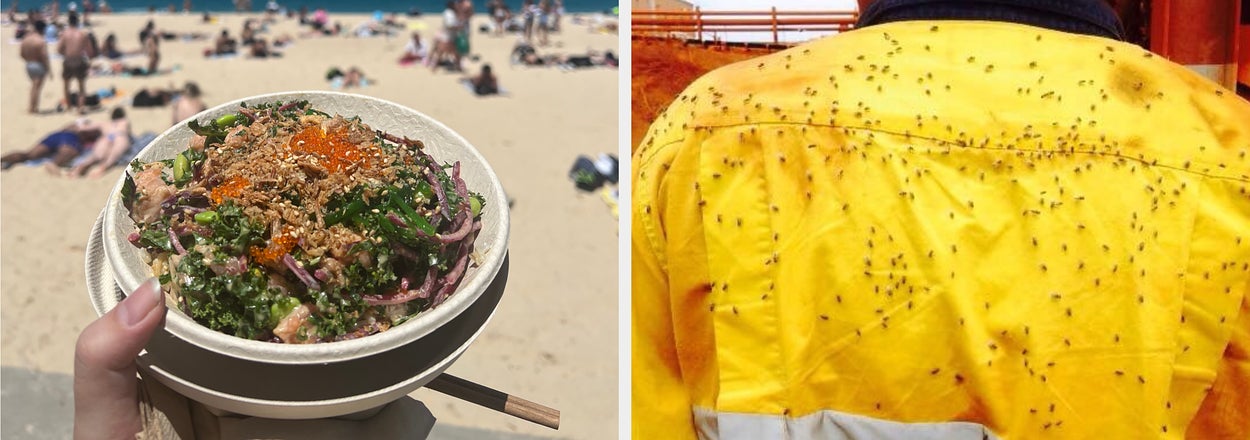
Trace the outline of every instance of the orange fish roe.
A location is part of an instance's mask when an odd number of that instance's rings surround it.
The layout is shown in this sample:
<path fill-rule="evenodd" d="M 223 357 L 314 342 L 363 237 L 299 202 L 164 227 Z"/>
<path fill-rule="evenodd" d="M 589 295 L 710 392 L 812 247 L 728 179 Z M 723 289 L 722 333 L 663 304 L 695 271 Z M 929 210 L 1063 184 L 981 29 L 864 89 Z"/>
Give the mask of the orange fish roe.
<path fill-rule="evenodd" d="M 252 183 L 247 179 L 240 176 L 236 176 L 228 179 L 221 184 L 215 187 L 210 191 L 209 196 L 215 204 L 222 204 L 225 198 L 233 198 L 238 197 L 242 192 L 246 188 Z"/>
<path fill-rule="evenodd" d="M 340 129 L 327 133 L 317 126 L 309 126 L 292 137 L 287 146 L 290 151 L 316 156 L 322 166 L 331 172 L 337 173 L 354 164 L 362 168 L 372 168 L 375 160 L 374 155 L 380 151 L 374 146 L 370 145 L 360 146 L 346 140 L 346 129 Z"/>
<path fill-rule="evenodd" d="M 298 242 L 298 238 L 294 235 L 295 229 L 290 227 L 285 227 L 279 235 L 271 239 L 269 245 L 265 247 L 254 246 L 249 249 L 249 253 L 254 260 L 263 264 L 277 264 L 285 254 L 289 253 Z"/>

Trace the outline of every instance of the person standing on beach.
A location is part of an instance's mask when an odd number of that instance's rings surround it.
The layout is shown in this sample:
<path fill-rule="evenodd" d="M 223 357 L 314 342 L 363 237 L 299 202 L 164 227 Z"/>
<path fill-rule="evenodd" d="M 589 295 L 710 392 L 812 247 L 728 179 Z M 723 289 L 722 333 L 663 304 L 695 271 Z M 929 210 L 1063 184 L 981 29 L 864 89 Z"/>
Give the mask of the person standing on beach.
<path fill-rule="evenodd" d="M 471 28 L 471 21 L 474 10 L 472 0 L 460 0 L 457 7 L 457 11 L 459 26 L 459 34 L 456 40 L 455 39 L 457 51 L 460 57 L 468 56 L 471 48 L 470 40 Z"/>
<path fill-rule="evenodd" d="M 561 18 L 565 13 L 563 0 L 553 0 L 553 17 L 551 21 L 551 32 L 561 32 Z"/>
<path fill-rule="evenodd" d="M 502 0 L 490 0 L 487 7 L 488 11 L 493 19 L 494 27 L 494 34 L 497 36 L 501 36 L 506 32 L 508 22 L 511 17 L 511 14 L 507 7 L 506 3 Z"/>
<path fill-rule="evenodd" d="M 158 73 L 159 61 L 160 61 L 159 38 L 159 33 L 154 31 L 148 34 L 144 44 L 144 51 L 149 60 L 146 72 L 146 75 L 154 75 Z"/>
<path fill-rule="evenodd" d="M 33 114 L 38 112 L 40 94 L 46 78 L 50 75 L 50 62 L 48 58 L 47 45 L 43 35 L 46 25 L 43 21 L 36 21 L 33 25 L 33 32 L 27 32 L 21 41 L 20 54 L 25 63 L 26 72 L 32 82 L 30 96 L 28 112 Z"/>
<path fill-rule="evenodd" d="M 68 16 L 68 28 L 62 33 L 58 45 L 58 51 L 63 57 L 63 66 L 62 77 L 64 81 L 64 95 L 67 108 L 74 107 L 81 113 L 85 113 L 84 105 L 85 99 L 85 83 L 90 64 L 90 59 L 95 55 L 91 53 L 91 46 L 87 36 L 79 27 L 79 16 L 72 12 Z M 78 92 L 77 99 L 71 99 L 71 80 L 78 80 Z"/>
<path fill-rule="evenodd" d="M 539 0 L 537 7 L 537 22 L 536 24 L 539 36 L 538 46 L 547 46 L 549 42 L 550 21 L 552 17 L 552 9 L 550 0 Z"/>
<path fill-rule="evenodd" d="M 148 34 L 156 32 L 154 20 L 148 20 L 145 25 L 140 31 L 138 35 L 139 43 L 140 47 L 144 45 L 147 39 Z"/>
<path fill-rule="evenodd" d="M 461 56 L 456 44 L 460 30 L 464 25 L 458 12 L 458 6 L 455 0 L 447 0 L 442 16 L 443 20 L 443 30 L 435 41 L 434 51 L 428 63 L 432 71 L 437 69 L 447 55 L 452 55 L 455 71 L 462 71 Z"/>
<path fill-rule="evenodd" d="M 541 11 L 536 4 L 534 4 L 533 0 L 523 0 L 521 10 L 524 21 L 524 39 L 527 44 L 533 44 L 533 38 L 534 28 L 539 15 L 541 15 Z"/>

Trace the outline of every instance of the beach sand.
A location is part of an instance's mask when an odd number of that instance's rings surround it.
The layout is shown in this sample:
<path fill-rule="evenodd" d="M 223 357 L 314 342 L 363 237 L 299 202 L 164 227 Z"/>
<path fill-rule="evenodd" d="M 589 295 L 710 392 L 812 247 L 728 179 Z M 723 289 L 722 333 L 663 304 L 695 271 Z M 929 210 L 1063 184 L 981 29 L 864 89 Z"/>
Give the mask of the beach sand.
<path fill-rule="evenodd" d="M 617 223 L 599 195 L 577 192 L 566 174 L 576 155 L 618 151 L 618 71 L 599 67 L 568 72 L 552 68 L 510 66 L 509 55 L 517 36 L 491 37 L 473 32 L 473 52 L 492 64 L 508 96 L 478 99 L 456 82 L 462 75 L 396 65 L 408 32 L 388 38 L 298 37 L 281 59 L 205 59 L 201 54 L 211 41 L 162 41 L 162 69 L 177 67 L 177 71 L 151 77 L 90 77 L 87 91 L 114 86 L 128 97 L 143 87 L 181 87 L 188 79 L 199 83 L 209 106 L 246 96 L 290 90 L 331 90 L 324 73 L 331 67 L 358 67 L 375 83 L 352 91 L 393 101 L 431 115 L 463 135 L 480 150 L 494 168 L 513 199 L 509 286 L 488 329 L 448 372 L 563 411 L 560 431 L 556 432 L 422 388 L 410 396 L 425 403 L 441 425 L 473 428 L 472 432 L 583 438 L 615 437 L 617 430 Z M 80 330 L 95 318 L 86 293 L 83 264 L 88 233 L 121 169 L 100 180 L 74 180 L 49 174 L 40 167 L 20 165 L 0 174 L 0 363 L 5 368 L 4 434 L 36 437 L 58 429 L 14 415 L 35 413 L 70 416 L 73 401 L 64 378 L 72 373 L 73 346 Z M 73 120 L 71 113 L 26 114 L 29 85 L 15 44 L 8 44 L 15 27 L 4 26 L 0 62 L 0 154 L 29 148 L 43 135 Z M 199 15 L 92 15 L 97 38 L 116 32 L 122 51 L 138 50 L 138 30 L 152 17 L 159 29 L 180 33 L 199 32 L 214 36 L 225 27 L 237 38 L 245 16 L 226 14 L 216 24 L 202 24 Z M 588 49 L 617 51 L 618 35 L 594 32 L 565 18 L 563 33 L 553 35 L 554 47 L 540 48 L 540 53 L 585 53 Z M 171 124 L 169 108 L 127 109 L 136 134 L 146 131 L 161 132 Z M 60 61 L 52 61 L 56 79 L 44 85 L 41 108 L 50 110 L 61 97 Z M 271 24 L 268 38 L 302 31 L 293 19 Z M 19 400 L 10 392 L 18 379 L 36 384 L 22 386 L 45 391 Z M 422 35 L 427 41 L 438 27 L 438 16 L 422 16 Z M 331 15 L 350 30 L 367 16 Z M 112 104 L 88 116 L 103 122 Z M 126 58 L 128 65 L 146 65 L 145 56 Z M 466 70 L 475 74 L 481 63 L 467 62 Z M 479 15 L 473 27 L 487 21 Z"/>

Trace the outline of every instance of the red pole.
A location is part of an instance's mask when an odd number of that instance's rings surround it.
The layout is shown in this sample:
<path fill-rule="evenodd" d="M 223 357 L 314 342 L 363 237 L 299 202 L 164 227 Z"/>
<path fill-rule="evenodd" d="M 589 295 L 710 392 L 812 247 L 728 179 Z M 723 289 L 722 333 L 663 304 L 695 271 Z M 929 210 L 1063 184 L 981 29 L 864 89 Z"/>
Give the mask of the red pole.
<path fill-rule="evenodd" d="M 772 31 L 774 40 L 773 43 L 776 44 L 779 42 L 778 36 L 777 25 L 778 25 L 777 18 L 777 9 L 775 6 L 771 8 L 772 18 Z"/>
<path fill-rule="evenodd" d="M 697 36 L 697 41 L 703 41 L 702 33 L 703 35 L 703 22 L 702 15 L 700 7 L 695 7 L 694 12 L 696 18 Z"/>

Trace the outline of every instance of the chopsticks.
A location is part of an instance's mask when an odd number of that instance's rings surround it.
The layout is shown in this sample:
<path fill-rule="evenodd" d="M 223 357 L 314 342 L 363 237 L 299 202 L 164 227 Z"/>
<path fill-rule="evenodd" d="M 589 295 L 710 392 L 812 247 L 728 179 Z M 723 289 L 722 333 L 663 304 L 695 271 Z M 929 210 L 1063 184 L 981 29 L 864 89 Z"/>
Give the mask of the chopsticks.
<path fill-rule="evenodd" d="M 554 429 L 559 429 L 560 411 L 518 397 L 501 392 L 479 384 L 444 373 L 425 385 L 425 387 L 456 398 L 507 414 L 544 426 Z"/>

